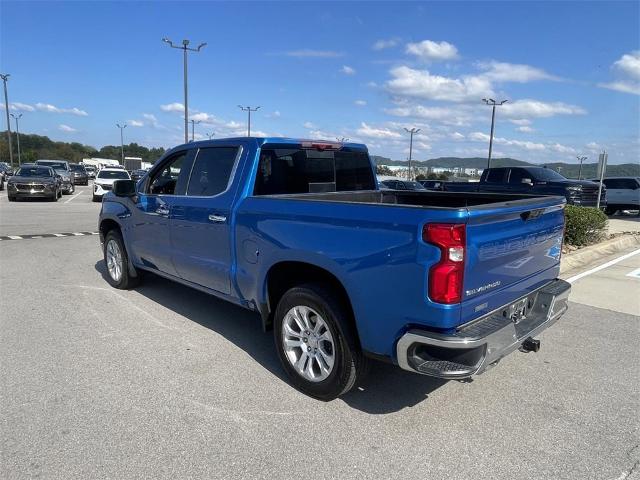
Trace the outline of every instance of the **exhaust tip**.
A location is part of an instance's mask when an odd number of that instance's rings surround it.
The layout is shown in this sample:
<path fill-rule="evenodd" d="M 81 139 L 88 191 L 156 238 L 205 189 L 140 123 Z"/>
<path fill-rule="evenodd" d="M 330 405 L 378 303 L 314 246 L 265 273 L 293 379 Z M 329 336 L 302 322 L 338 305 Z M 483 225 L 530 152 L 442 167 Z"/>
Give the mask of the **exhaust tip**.
<path fill-rule="evenodd" d="M 521 351 L 525 353 L 532 352 L 538 352 L 540 349 L 540 340 L 533 339 L 532 337 L 527 337 L 521 345 L 520 350 Z"/>

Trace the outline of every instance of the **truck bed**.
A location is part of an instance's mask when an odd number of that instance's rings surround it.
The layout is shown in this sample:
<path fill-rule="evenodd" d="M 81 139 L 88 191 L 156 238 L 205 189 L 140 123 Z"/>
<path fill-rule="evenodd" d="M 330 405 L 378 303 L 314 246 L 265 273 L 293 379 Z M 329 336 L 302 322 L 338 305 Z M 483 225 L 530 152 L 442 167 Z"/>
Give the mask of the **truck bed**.
<path fill-rule="evenodd" d="M 269 198 L 277 198 L 316 201 L 327 201 L 345 203 L 380 204 L 391 205 L 455 209 L 474 207 L 490 206 L 494 208 L 499 207 L 501 203 L 505 206 L 516 205 L 524 206 L 528 203 L 536 203 L 541 197 L 534 195 L 476 192 L 401 191 L 381 191 L 367 190 L 369 191 L 335 192 L 280 195 L 269 196 Z"/>

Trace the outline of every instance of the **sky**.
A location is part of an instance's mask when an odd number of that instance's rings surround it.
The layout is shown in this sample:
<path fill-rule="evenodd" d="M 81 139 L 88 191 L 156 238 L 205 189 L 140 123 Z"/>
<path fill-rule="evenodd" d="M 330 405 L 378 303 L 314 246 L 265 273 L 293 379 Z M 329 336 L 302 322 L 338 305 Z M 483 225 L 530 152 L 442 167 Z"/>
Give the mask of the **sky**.
<path fill-rule="evenodd" d="M 409 135 L 404 128 L 420 128 L 414 139 L 413 158 L 423 159 L 447 156 L 486 157 L 492 110 L 481 99 L 509 100 L 497 109 L 493 157 L 508 156 L 537 163 L 557 161 L 577 163 L 576 155 L 586 155 L 591 162 L 605 148 L 611 163 L 640 162 L 640 2 L 193 2 L 116 3 L 104 2 L 1 2 L 0 7 L 0 71 L 11 74 L 8 84 L 11 113 L 21 114 L 20 131 L 96 146 L 119 144 L 121 134 L 115 124 L 125 122 L 124 140 L 148 146 L 171 147 L 184 142 L 182 52 L 160 41 L 164 36 L 179 44 L 186 37 L 193 45 L 208 43 L 199 53 L 189 54 L 189 117 L 202 122 L 195 126 L 195 139 L 245 135 L 247 118 L 237 105 L 261 106 L 252 116 L 252 134 L 325 139 L 345 138 L 367 144 L 371 153 L 402 160 L 408 157 Z"/>

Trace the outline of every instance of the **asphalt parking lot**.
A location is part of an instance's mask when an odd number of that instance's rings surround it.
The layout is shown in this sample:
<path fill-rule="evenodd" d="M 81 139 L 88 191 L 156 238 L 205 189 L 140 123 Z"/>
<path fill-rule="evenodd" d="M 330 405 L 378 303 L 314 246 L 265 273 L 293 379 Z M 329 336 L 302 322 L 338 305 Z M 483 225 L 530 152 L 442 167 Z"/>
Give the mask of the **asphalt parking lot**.
<path fill-rule="evenodd" d="M 639 414 L 640 410 L 639 297 L 640 254 L 574 281 L 571 308 L 562 320 L 541 336 L 542 348 L 538 354 L 514 353 L 493 369 L 469 382 L 441 381 L 404 372 L 393 366 L 375 364 L 366 382 L 345 397 L 329 403 L 318 402 L 295 391 L 283 377 L 270 334 L 263 334 L 255 314 L 149 274 L 138 290 L 118 291 L 107 286 L 97 235 L 0 240 L 0 477 L 9 479 L 38 478 L 272 478 L 603 479 L 619 480 L 640 478 Z M 91 202 L 90 187 L 79 187 L 76 196 L 65 196 L 58 202 L 7 202 L 6 192 L 0 192 L 0 236 L 95 232 L 100 204 Z"/>

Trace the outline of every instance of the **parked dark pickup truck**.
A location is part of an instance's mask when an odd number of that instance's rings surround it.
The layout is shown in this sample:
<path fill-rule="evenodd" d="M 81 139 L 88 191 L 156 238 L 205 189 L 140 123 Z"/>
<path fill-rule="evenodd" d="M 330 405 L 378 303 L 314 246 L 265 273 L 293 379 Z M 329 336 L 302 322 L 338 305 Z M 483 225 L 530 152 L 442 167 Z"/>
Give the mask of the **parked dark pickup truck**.
<path fill-rule="evenodd" d="M 491 192 L 542 195 L 555 195 L 564 196 L 569 204 L 590 207 L 596 207 L 599 185 L 593 181 L 568 179 L 551 169 L 542 167 L 530 167 L 504 167 L 485 169 L 479 182 L 448 182 L 444 184 L 444 191 L 461 192 Z M 603 188 L 600 205 L 603 209 L 606 205 L 606 190 Z"/>
<path fill-rule="evenodd" d="M 368 357 L 394 362 L 407 371 L 451 379 L 482 373 L 514 350 L 537 351 L 539 343 L 532 338 L 558 320 L 567 309 L 570 284 L 558 279 L 564 221 L 564 198 L 502 193 L 456 193 L 378 189 L 374 169 L 365 145 L 280 138 L 233 138 L 183 144 L 166 153 L 140 181 L 116 180 L 104 196 L 99 221 L 100 238 L 103 246 L 106 280 L 116 288 L 132 288 L 148 271 L 258 312 L 266 329 L 273 328 L 277 353 L 294 386 L 314 397 L 329 400 L 351 389 L 365 371 Z"/>

